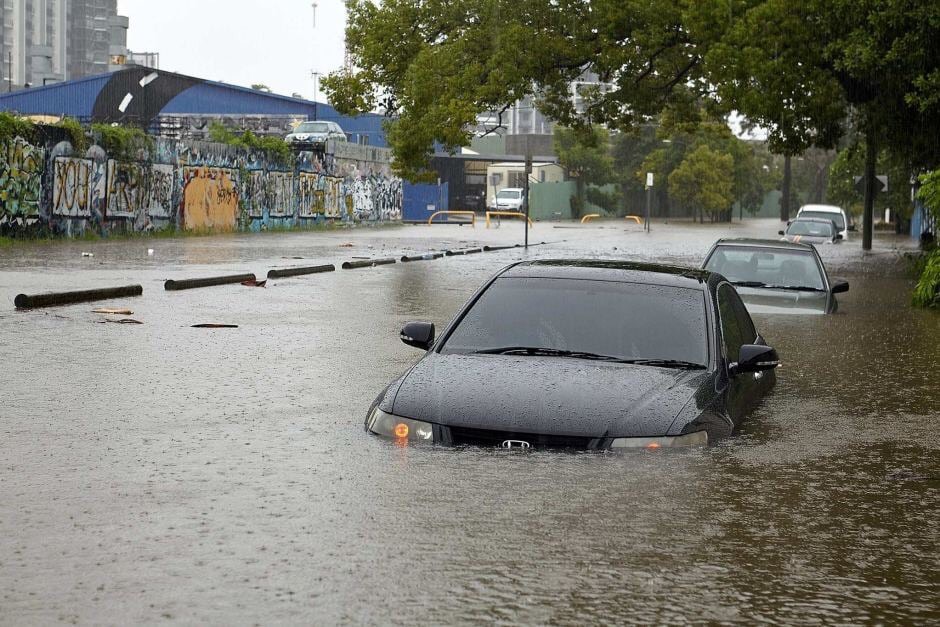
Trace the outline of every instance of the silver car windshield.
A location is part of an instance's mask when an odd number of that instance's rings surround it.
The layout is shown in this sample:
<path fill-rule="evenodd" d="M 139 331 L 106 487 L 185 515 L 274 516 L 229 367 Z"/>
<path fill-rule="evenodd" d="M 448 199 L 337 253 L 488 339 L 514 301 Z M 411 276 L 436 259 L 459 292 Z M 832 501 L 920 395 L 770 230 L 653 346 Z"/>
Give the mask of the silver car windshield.
<path fill-rule="evenodd" d="M 833 221 L 840 230 L 845 230 L 846 226 L 844 218 L 842 213 L 815 211 L 802 211 L 798 217 L 805 218 L 819 218 Z"/>
<path fill-rule="evenodd" d="M 506 347 L 533 347 L 545 350 L 597 354 L 621 360 L 675 360 L 703 366 L 707 364 L 707 330 L 704 291 L 694 289 L 622 282 L 542 278 L 499 278 L 489 287 L 460 322 L 443 347 L 442 353 L 478 353 Z"/>
<path fill-rule="evenodd" d="M 325 133 L 329 132 L 329 128 L 328 124 L 321 122 L 306 122 L 299 125 L 295 128 L 294 133 Z"/>
<path fill-rule="evenodd" d="M 831 238 L 835 235 L 832 223 L 817 222 L 813 221 L 796 220 L 791 224 L 787 230 L 787 235 L 802 235 L 806 236 Z"/>
<path fill-rule="evenodd" d="M 825 290 L 825 284 L 820 268 L 812 252 L 808 251 L 766 248 L 719 246 L 707 261 L 705 269 L 722 275 L 733 283 L 755 284 L 753 286 L 782 287 L 800 287 L 816 290 Z"/>
<path fill-rule="evenodd" d="M 521 195 L 521 192 L 514 190 L 503 190 L 498 192 L 496 197 L 499 199 L 519 199 Z"/>

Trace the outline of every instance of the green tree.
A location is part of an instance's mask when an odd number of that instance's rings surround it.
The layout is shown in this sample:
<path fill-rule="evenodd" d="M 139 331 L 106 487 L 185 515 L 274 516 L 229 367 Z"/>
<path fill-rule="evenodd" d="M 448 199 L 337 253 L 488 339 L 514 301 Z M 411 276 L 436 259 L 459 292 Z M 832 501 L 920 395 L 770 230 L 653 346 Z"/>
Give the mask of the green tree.
<path fill-rule="evenodd" d="M 260 83 L 255 83 L 257 84 L 252 84 L 250 88 L 253 90 L 265 92 L 270 93 L 271 89 L 266 84 Z"/>
<path fill-rule="evenodd" d="M 349 0 L 346 43 L 356 71 L 332 73 L 322 84 L 333 106 L 346 114 L 379 109 L 390 116 L 386 136 L 396 155 L 395 169 L 411 179 L 425 167 L 436 143 L 450 150 L 467 144 L 478 113 L 503 110 L 526 95 L 536 95 L 541 110 L 564 126 L 580 126 L 602 121 L 612 129 L 629 129 L 639 122 L 647 122 L 666 108 L 682 111 L 709 87 L 704 79 L 701 56 L 692 31 L 683 25 L 698 18 L 699 9 L 686 0 L 594 2 L 579 0 L 455 0 L 416 3 L 411 0 Z M 576 111 L 570 97 L 570 83 L 586 72 L 593 72 L 613 87 L 609 90 L 589 90 L 584 94 L 586 105 L 581 112 Z"/>
<path fill-rule="evenodd" d="M 733 186 L 734 160 L 730 155 L 718 153 L 705 145 L 701 145 L 689 154 L 668 177 L 669 194 L 680 204 L 700 211 L 700 216 L 707 214 L 714 220 L 729 210 L 734 200 Z"/>
<path fill-rule="evenodd" d="M 829 182 L 827 197 L 829 201 L 842 207 L 856 215 L 861 215 L 865 199 L 856 181 L 864 173 L 865 163 L 866 147 L 863 141 L 850 145 L 839 152 L 830 169 Z M 878 193 L 875 197 L 874 208 L 877 214 L 886 209 L 891 209 L 893 215 L 898 219 L 896 223 L 900 229 L 911 216 L 914 209 L 910 194 L 911 172 L 904 160 L 883 149 L 878 156 L 877 174 L 888 176 L 888 191 Z"/>
<path fill-rule="evenodd" d="M 579 217 L 586 199 L 585 190 L 587 185 L 603 185 L 611 182 L 613 162 L 609 148 L 609 136 L 607 131 L 599 126 L 583 129 L 575 129 L 556 127 L 553 139 L 554 148 L 561 166 L 565 168 L 569 176 L 576 181 L 575 217 Z"/>

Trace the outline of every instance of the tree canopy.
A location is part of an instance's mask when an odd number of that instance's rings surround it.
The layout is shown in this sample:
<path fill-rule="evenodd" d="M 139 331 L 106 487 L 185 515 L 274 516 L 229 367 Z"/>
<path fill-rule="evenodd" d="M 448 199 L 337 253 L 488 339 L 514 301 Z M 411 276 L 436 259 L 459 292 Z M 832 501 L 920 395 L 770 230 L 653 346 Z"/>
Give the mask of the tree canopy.
<path fill-rule="evenodd" d="M 418 3 L 408 0 L 348 0 L 347 44 L 355 69 L 332 74 L 323 83 L 332 104 L 344 114 L 380 110 L 389 115 L 388 134 L 399 173 L 412 178 L 423 169 L 435 145 L 449 150 L 467 144 L 478 113 L 503 111 L 525 95 L 535 95 L 541 111 L 566 127 L 602 123 L 611 129 L 630 130 L 663 114 L 678 120 L 699 120 L 738 110 L 752 123 L 768 129 L 773 150 L 796 155 L 809 146 L 834 146 L 848 126 L 856 126 L 890 149 L 908 154 L 910 163 L 925 167 L 940 161 L 940 148 L 935 140 L 940 124 L 940 4 L 934 0 L 610 0 L 433 0 Z M 595 73 L 610 89 L 586 89 L 583 108 L 577 111 L 570 96 L 570 83 L 586 72 Z"/>

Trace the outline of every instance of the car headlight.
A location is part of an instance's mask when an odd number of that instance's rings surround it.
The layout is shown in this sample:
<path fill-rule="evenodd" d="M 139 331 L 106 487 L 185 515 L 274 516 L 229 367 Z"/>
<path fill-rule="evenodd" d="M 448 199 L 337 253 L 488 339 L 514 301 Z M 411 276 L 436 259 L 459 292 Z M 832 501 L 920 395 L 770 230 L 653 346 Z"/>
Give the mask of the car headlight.
<path fill-rule="evenodd" d="M 369 417 L 368 430 L 375 434 L 402 442 L 430 443 L 434 441 L 433 434 L 433 426 L 429 423 L 406 418 L 383 412 L 376 406 Z"/>
<path fill-rule="evenodd" d="M 650 449 L 669 448 L 692 447 L 702 447 L 707 446 L 708 440 L 707 432 L 702 431 L 679 436 L 645 437 L 617 438 L 611 443 L 611 449 L 630 449 L 643 448 Z"/>

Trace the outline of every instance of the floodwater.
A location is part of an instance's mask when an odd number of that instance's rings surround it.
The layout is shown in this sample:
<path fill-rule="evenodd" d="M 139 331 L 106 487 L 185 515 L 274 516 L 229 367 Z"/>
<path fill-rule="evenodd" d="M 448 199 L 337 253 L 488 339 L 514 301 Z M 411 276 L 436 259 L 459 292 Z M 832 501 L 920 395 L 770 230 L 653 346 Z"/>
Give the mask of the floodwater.
<path fill-rule="evenodd" d="M 0 249 L 0 364 L 0 624 L 336 624 L 757 622 L 778 623 L 928 623 L 940 620 L 940 315 L 908 307 L 910 284 L 897 258 L 908 241 L 879 235 L 874 253 L 862 255 L 859 239 L 823 249 L 831 274 L 850 280 L 835 316 L 758 316 L 757 325 L 784 360 L 775 389 L 737 435 L 708 450 L 679 454 L 583 454 L 399 447 L 363 433 L 364 412 L 381 389 L 421 355 L 398 341 L 397 332 L 408 319 L 445 323 L 479 284 L 506 263 L 521 258 L 589 256 L 697 263 L 719 235 L 775 235 L 776 221 L 754 221 L 744 225 L 654 224 L 651 235 L 613 221 L 574 229 L 537 224 L 531 237 L 545 246 L 271 281 L 266 289 L 227 286 L 173 293 L 162 291 L 162 280 L 303 265 L 521 240 L 521 227 L 404 227 L 378 230 L 19 246 Z M 144 297 L 26 312 L 13 311 L 15 293 L 142 283 Z M 99 324 L 95 306 L 130 307 L 142 325 Z M 205 321 L 238 324 L 239 329 L 192 329 Z"/>

